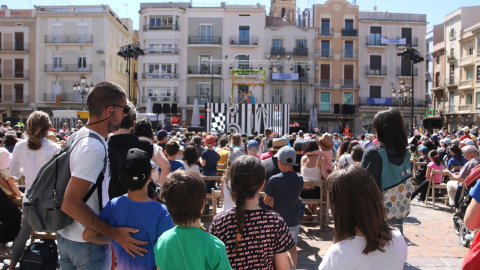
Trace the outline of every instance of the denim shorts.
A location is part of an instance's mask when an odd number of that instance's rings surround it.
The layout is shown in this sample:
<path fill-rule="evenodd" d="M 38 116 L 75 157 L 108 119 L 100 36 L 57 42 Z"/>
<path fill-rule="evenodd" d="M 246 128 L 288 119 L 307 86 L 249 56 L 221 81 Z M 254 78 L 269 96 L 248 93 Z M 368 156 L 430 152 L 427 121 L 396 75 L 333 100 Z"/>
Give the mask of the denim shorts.
<path fill-rule="evenodd" d="M 289 231 L 292 236 L 296 246 L 298 241 L 299 231 L 300 225 L 296 225 L 298 226 L 288 227 L 289 229 Z"/>
<path fill-rule="evenodd" d="M 104 270 L 111 270 L 112 255 L 110 245 L 100 245 L 88 242 L 80 242 L 72 241 L 62 237 L 59 233 L 57 236 L 58 247 L 60 258 L 60 269 L 63 270 Z"/>

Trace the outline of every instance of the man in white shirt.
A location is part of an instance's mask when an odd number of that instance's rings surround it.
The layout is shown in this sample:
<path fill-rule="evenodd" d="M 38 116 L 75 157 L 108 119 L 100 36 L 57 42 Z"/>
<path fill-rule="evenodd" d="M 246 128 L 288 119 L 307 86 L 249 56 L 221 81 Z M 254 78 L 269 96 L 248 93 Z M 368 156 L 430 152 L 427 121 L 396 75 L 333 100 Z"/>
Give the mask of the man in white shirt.
<path fill-rule="evenodd" d="M 373 134 L 369 134 L 368 136 L 368 140 L 366 142 L 364 146 L 365 150 L 366 150 L 370 147 L 374 146 L 373 140 L 374 142 L 374 136 Z"/>
<path fill-rule="evenodd" d="M 71 178 L 67 187 L 62 205 L 62 210 L 74 219 L 73 223 L 58 232 L 58 246 L 60 257 L 60 269 L 77 269 L 80 265 L 82 269 L 111 269 L 111 253 L 110 246 L 85 242 L 82 236 L 84 229 L 88 227 L 114 240 L 126 250 L 131 256 L 140 255 L 147 251 L 139 245 L 146 245 L 148 242 L 135 240 L 130 234 L 138 232 L 136 228 L 113 227 L 96 216 L 100 213 L 99 204 L 99 192 L 95 191 L 85 204 L 82 200 L 96 181 L 104 166 L 104 160 L 106 153 L 106 144 L 104 140 L 109 134 L 117 129 L 123 118 L 129 110 L 124 89 L 118 85 L 107 82 L 103 82 L 96 85 L 89 93 L 87 97 L 87 105 L 89 109 L 89 119 L 85 127 L 77 132 L 75 140 L 87 133 L 102 138 L 102 142 L 90 136 L 81 140 L 71 152 L 70 161 Z M 109 166 L 108 161 L 101 189 L 102 201 L 103 206 L 108 202 Z"/>

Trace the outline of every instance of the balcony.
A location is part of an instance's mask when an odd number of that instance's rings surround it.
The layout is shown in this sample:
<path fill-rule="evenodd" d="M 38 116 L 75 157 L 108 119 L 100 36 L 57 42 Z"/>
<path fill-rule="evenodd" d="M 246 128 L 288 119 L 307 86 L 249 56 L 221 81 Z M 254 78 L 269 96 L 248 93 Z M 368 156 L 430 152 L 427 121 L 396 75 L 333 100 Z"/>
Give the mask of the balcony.
<path fill-rule="evenodd" d="M 379 98 L 363 97 L 359 97 L 359 106 L 372 107 L 376 107 L 376 106 L 380 107 L 389 106 L 393 106 L 393 98 Z"/>
<path fill-rule="evenodd" d="M 348 59 L 346 60 L 350 59 L 354 60 L 358 58 L 358 51 L 354 50 L 346 50 L 342 49 L 342 59 Z"/>
<path fill-rule="evenodd" d="M 471 104 L 467 105 L 459 105 L 458 107 L 458 111 L 456 112 L 461 113 L 472 113 L 473 107 L 473 105 Z"/>
<path fill-rule="evenodd" d="M 22 41 L 17 41 L 13 43 L 5 42 L 1 43 L 0 51 L 7 52 L 15 52 L 13 51 L 20 52 L 28 52 L 29 50 L 29 44 Z"/>
<path fill-rule="evenodd" d="M 410 47 L 418 47 L 418 38 L 412 38 L 411 41 L 412 44 L 409 44 L 407 41 L 406 45 L 410 45 L 412 46 Z M 399 47 L 399 49 L 403 49 L 403 48 L 405 45 L 406 44 L 397 44 L 397 47 Z M 400 36 L 398 39 L 397 37 L 397 40 L 402 39 Z"/>
<path fill-rule="evenodd" d="M 342 37 L 357 37 L 358 32 L 357 29 L 347 29 L 343 28 L 342 31 Z"/>
<path fill-rule="evenodd" d="M 299 80 L 295 80 L 292 82 L 299 83 L 301 82 L 304 83 L 308 82 L 308 74 L 306 73 L 304 73 L 300 75 L 300 73 L 298 79 Z"/>
<path fill-rule="evenodd" d="M 234 36 L 230 37 L 230 45 L 235 46 L 257 46 L 258 44 L 258 37 L 251 37 L 247 38 L 243 37 Z"/>
<path fill-rule="evenodd" d="M 12 103 L 22 104 L 29 103 L 29 96 L 27 95 L 20 96 L 18 97 L 14 95 L 3 95 L 1 102 L 2 103 L 9 103 L 14 104 Z"/>
<path fill-rule="evenodd" d="M 222 44 L 220 36 L 189 36 L 189 45 L 220 45 Z"/>
<path fill-rule="evenodd" d="M 179 74 L 171 73 L 161 73 L 163 74 L 157 73 L 153 73 L 143 72 L 142 75 L 142 79 L 165 79 L 178 78 L 179 76 Z"/>
<path fill-rule="evenodd" d="M 59 66 L 58 65 L 50 64 L 45 64 L 44 67 L 44 72 L 59 73 L 91 73 L 92 71 L 92 65 L 87 65 L 84 67 L 78 67 L 78 64 L 63 64 Z"/>
<path fill-rule="evenodd" d="M 445 86 L 445 80 L 439 80 L 441 79 L 434 81 L 434 85 L 433 83 L 431 91 L 434 91 L 443 90 Z"/>
<path fill-rule="evenodd" d="M 58 95 L 59 96 L 60 96 L 62 101 L 69 102 L 82 102 L 82 100 L 80 96 L 78 96 L 72 92 L 73 93 L 44 93 L 43 96 L 43 100 L 44 102 L 48 102 L 55 103 Z M 85 96 L 85 100 L 86 102 L 86 98 Z"/>
<path fill-rule="evenodd" d="M 469 79 L 469 80 L 460 81 L 458 85 L 458 89 L 461 90 L 466 90 L 473 89 L 474 87 L 474 81 L 473 79 Z"/>
<path fill-rule="evenodd" d="M 369 46 L 374 47 L 386 48 L 387 44 L 382 44 L 380 39 L 371 39 L 371 37 L 367 37 L 367 44 L 365 45 Z"/>
<path fill-rule="evenodd" d="M 179 30 L 179 25 L 175 24 L 170 24 L 159 26 L 146 24 L 146 25 L 143 26 L 143 31 L 148 31 L 165 30 Z"/>
<path fill-rule="evenodd" d="M 285 48 L 283 47 L 271 47 L 271 52 L 270 54 L 274 56 L 274 55 L 278 55 L 283 56 L 285 55 Z"/>
<path fill-rule="evenodd" d="M 381 67 L 377 67 L 367 66 L 366 69 L 366 76 L 370 76 L 383 77 L 387 75 L 387 67 L 385 66 Z"/>
<path fill-rule="evenodd" d="M 456 60 L 456 57 L 453 55 L 449 55 L 448 57 L 447 55 L 447 60 L 449 64 L 455 64 Z"/>
<path fill-rule="evenodd" d="M 144 103 L 148 102 L 149 97 L 150 98 L 152 102 L 163 103 L 177 103 L 179 100 L 180 99 L 176 96 L 142 96 L 141 98 L 141 102 Z"/>
<path fill-rule="evenodd" d="M 319 49 L 318 51 L 317 49 L 316 58 L 319 59 L 330 59 L 334 57 L 334 49 Z"/>
<path fill-rule="evenodd" d="M 319 79 L 319 80 L 316 84 L 316 88 L 319 89 L 333 89 L 333 80 L 331 79 Z"/>
<path fill-rule="evenodd" d="M 290 112 L 294 112 L 298 113 L 300 112 L 305 113 L 309 113 L 311 108 L 315 108 L 316 106 L 316 104 L 310 104 L 306 103 L 302 104 L 298 103 L 291 103 L 290 106 Z M 318 113 L 318 108 L 317 111 Z"/>
<path fill-rule="evenodd" d="M 308 56 L 308 48 L 304 47 L 295 47 L 294 50 L 294 55 L 297 56 Z"/>
<path fill-rule="evenodd" d="M 321 37 L 332 37 L 334 34 L 334 29 L 332 28 L 321 28 L 319 32 L 318 31 L 318 36 Z"/>
<path fill-rule="evenodd" d="M 45 43 L 92 43 L 93 36 L 91 35 L 45 35 Z"/>
<path fill-rule="evenodd" d="M 144 49 L 144 52 L 147 54 L 179 54 L 180 49 L 174 49 L 158 50 L 154 50 Z"/>
<path fill-rule="evenodd" d="M 220 96 L 212 96 L 208 97 L 202 96 L 187 96 L 187 104 L 192 106 L 196 97 L 199 104 L 214 103 L 220 103 Z"/>
<path fill-rule="evenodd" d="M 0 78 L 9 78 L 20 79 L 24 79 L 28 78 L 28 70 L 9 70 L 3 69 L 1 73 L 0 74 Z"/>
<path fill-rule="evenodd" d="M 399 66 L 397 69 L 397 77 L 411 77 L 412 73 L 411 75 L 410 67 L 408 70 L 402 70 L 401 66 L 400 68 Z M 418 76 L 418 68 L 414 68 L 413 76 L 416 77 Z"/>
<path fill-rule="evenodd" d="M 454 87 L 458 85 L 459 81 L 459 79 L 458 78 L 454 76 L 450 76 L 450 77 L 445 79 L 445 86 L 448 87 Z"/>
<path fill-rule="evenodd" d="M 341 88 L 344 89 L 355 89 L 359 87 L 358 82 L 357 80 L 348 80 L 342 79 L 341 82 Z"/>
<path fill-rule="evenodd" d="M 222 72 L 221 66 L 210 66 L 206 65 L 204 66 L 188 66 L 187 74 L 190 75 L 221 75 L 221 70 Z"/>
<path fill-rule="evenodd" d="M 459 59 L 459 64 L 458 62 L 459 67 L 464 67 L 474 65 L 473 56 L 474 55 L 470 55 Z"/>

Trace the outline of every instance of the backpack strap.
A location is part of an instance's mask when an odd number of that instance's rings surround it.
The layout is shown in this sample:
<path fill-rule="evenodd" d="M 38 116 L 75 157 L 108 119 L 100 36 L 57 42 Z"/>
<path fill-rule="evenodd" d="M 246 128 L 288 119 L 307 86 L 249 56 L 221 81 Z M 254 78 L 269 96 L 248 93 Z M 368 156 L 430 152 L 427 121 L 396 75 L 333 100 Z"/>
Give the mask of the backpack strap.
<path fill-rule="evenodd" d="M 387 154 L 385 149 L 381 148 L 377 150 L 382 159 L 382 169 L 381 176 L 382 190 L 386 190 L 390 188 L 394 187 L 398 185 L 411 176 L 410 156 L 410 152 L 407 152 L 401 165 L 396 165 L 389 162 Z"/>

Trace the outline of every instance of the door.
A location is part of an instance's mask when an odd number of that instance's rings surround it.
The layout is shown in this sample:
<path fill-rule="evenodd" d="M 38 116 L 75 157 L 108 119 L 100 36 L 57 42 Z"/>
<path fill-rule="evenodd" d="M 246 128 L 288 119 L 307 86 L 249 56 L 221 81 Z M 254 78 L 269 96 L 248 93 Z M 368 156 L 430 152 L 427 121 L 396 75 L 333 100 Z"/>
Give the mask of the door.
<path fill-rule="evenodd" d="M 62 71 L 62 56 L 57 54 L 56 53 L 53 57 L 53 67 L 52 71 L 54 72 L 58 72 Z"/>
<path fill-rule="evenodd" d="M 79 26 L 78 29 L 78 42 L 83 43 L 87 42 L 87 27 L 85 26 Z"/>
<path fill-rule="evenodd" d="M 297 111 L 305 111 L 306 103 L 306 95 L 305 88 L 300 88 L 302 89 L 295 89 L 295 96 L 294 100 Z"/>
<path fill-rule="evenodd" d="M 381 56 L 375 55 L 370 55 L 370 67 L 369 74 L 372 75 L 381 75 Z"/>
<path fill-rule="evenodd" d="M 86 72 L 86 55 L 84 54 L 78 54 L 77 57 L 77 71 L 80 72 Z"/>
<path fill-rule="evenodd" d="M 210 59 L 211 61 L 211 55 L 200 55 L 199 58 L 200 61 L 199 66 L 199 74 L 211 74 L 211 64 Z"/>
<path fill-rule="evenodd" d="M 199 32 L 200 34 L 200 39 L 199 43 L 204 44 L 211 44 L 212 42 L 212 33 L 213 35 L 212 29 L 212 25 L 201 25 L 199 26 L 200 28 Z"/>
<path fill-rule="evenodd" d="M 249 45 L 249 33 L 250 27 L 248 26 L 239 26 L 239 44 L 242 45 Z"/>
<path fill-rule="evenodd" d="M 354 57 L 353 46 L 353 41 L 345 41 L 344 53 L 344 57 L 347 58 L 352 58 Z"/>
<path fill-rule="evenodd" d="M 53 26 L 53 42 L 56 43 L 61 43 L 62 41 L 62 27 L 60 26 Z"/>
<path fill-rule="evenodd" d="M 20 78 L 24 78 L 24 63 L 23 59 L 15 59 L 15 76 L 13 77 Z"/>
<path fill-rule="evenodd" d="M 321 44 L 321 57 L 330 57 L 330 41 L 322 41 Z"/>
<path fill-rule="evenodd" d="M 354 86 L 354 66 L 352 65 L 344 65 L 344 87 L 349 88 L 353 88 Z"/>
<path fill-rule="evenodd" d="M 329 88 L 331 87 L 330 76 L 330 65 L 328 64 L 321 64 L 320 77 L 320 83 L 321 87 L 325 88 Z"/>
<path fill-rule="evenodd" d="M 24 51 L 24 33 L 22 32 L 15 32 L 15 42 L 14 47 L 15 45 L 15 51 Z"/>
<path fill-rule="evenodd" d="M 372 26 L 371 28 L 370 26 L 370 41 L 369 45 L 372 45 L 377 46 L 381 45 L 381 27 L 376 27 Z"/>
<path fill-rule="evenodd" d="M 413 46 L 415 44 L 412 44 L 412 28 L 402 28 L 402 38 L 406 38 L 406 44 L 408 44 Z"/>
<path fill-rule="evenodd" d="M 331 35 L 330 30 L 330 19 L 322 19 L 321 22 L 321 35 L 325 36 L 329 36 Z"/>
<path fill-rule="evenodd" d="M 330 112 L 330 93 L 328 92 L 321 92 L 320 97 L 320 112 Z"/>

